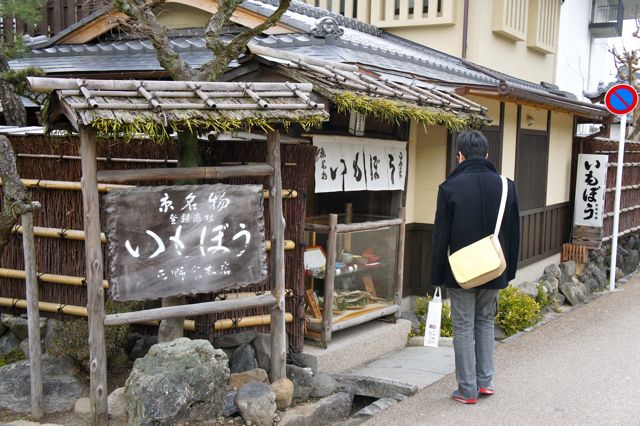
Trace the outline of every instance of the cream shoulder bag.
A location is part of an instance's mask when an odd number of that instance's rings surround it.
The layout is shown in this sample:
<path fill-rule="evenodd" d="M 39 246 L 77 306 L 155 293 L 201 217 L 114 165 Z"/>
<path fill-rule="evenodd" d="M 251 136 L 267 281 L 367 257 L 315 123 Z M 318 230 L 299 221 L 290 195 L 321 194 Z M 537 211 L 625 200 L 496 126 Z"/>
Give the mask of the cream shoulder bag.
<path fill-rule="evenodd" d="M 451 269 L 456 280 L 461 288 L 468 289 L 482 285 L 502 275 L 506 268 L 506 263 L 500 242 L 498 236 L 505 208 L 508 189 L 506 177 L 501 176 L 502 186 L 502 192 L 500 205 L 494 232 L 490 235 L 463 248 L 455 252 L 448 257 Z"/>

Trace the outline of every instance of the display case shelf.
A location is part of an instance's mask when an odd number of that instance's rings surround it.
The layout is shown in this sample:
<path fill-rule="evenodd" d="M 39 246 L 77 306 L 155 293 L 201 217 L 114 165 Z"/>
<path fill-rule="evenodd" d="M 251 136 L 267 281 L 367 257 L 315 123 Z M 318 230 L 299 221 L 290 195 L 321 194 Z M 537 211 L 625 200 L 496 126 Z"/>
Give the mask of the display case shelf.
<path fill-rule="evenodd" d="M 308 257 L 315 259 L 313 265 L 305 263 L 307 288 L 306 297 L 307 308 L 306 325 L 306 336 L 326 347 L 333 332 L 379 318 L 398 315 L 402 288 L 402 269 L 404 253 L 404 234 L 405 230 L 404 211 L 402 207 L 398 218 L 372 216 L 331 214 L 327 216 L 309 218 L 305 225 L 309 250 L 317 250 Z"/>

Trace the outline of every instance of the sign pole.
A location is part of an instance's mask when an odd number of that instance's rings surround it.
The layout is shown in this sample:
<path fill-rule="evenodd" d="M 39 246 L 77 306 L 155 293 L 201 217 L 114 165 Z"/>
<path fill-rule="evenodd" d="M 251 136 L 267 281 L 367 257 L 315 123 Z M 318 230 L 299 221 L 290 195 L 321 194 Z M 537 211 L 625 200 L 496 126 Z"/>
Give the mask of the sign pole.
<path fill-rule="evenodd" d="M 618 152 L 614 208 L 612 239 L 612 246 L 610 266 L 610 283 L 609 290 L 613 291 L 615 287 L 618 236 L 619 232 L 619 224 L 620 206 L 621 190 L 626 132 L 627 114 L 637 107 L 638 101 L 638 94 L 635 88 L 627 84 L 619 84 L 610 88 L 605 95 L 605 103 L 609 112 L 620 116 L 620 130 Z"/>
<path fill-rule="evenodd" d="M 623 170 L 626 130 L 627 115 L 625 114 L 620 115 L 620 136 L 619 141 L 617 162 L 614 207 L 612 242 L 610 278 L 609 290 L 612 291 L 615 289 L 615 283 L 617 255 L 619 225 L 621 189 Z"/>

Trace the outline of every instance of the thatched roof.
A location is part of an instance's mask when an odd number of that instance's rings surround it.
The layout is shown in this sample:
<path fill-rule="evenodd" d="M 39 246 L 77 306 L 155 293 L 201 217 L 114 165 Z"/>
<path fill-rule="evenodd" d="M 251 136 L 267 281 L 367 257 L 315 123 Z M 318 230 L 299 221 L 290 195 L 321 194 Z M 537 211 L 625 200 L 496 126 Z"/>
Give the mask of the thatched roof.
<path fill-rule="evenodd" d="M 335 63 L 289 54 L 284 61 L 280 61 L 280 70 L 288 76 L 297 80 L 312 82 L 315 91 L 334 102 L 341 111 L 355 110 L 382 120 L 393 121 L 415 120 L 423 125 L 440 125 L 454 131 L 459 131 L 464 129 L 481 127 L 489 122 L 486 112 L 487 108 L 463 97 L 450 90 L 422 81 L 390 74 L 385 75 L 365 70 L 353 65 Z M 268 53 L 274 50 L 254 48 L 259 53 Z"/>
<path fill-rule="evenodd" d="M 286 83 L 205 82 L 64 79 L 29 77 L 29 82 L 34 92 L 51 93 L 43 117 L 46 125 L 51 125 L 64 115 L 76 130 L 83 126 L 90 126 L 102 134 L 129 138 L 141 133 L 151 137 L 164 138 L 171 129 L 194 128 L 203 131 L 230 131 L 258 127 L 266 130 L 271 128 L 270 124 L 280 123 L 286 126 L 296 122 L 306 128 L 329 119 L 325 107 L 309 98 L 313 84 Z"/>

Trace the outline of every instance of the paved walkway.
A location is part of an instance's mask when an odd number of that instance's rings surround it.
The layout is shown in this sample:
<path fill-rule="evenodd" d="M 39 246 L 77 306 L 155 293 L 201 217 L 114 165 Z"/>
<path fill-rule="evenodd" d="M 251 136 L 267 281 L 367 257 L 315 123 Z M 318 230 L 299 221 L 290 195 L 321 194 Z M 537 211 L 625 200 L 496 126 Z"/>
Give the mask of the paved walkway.
<path fill-rule="evenodd" d="M 397 379 L 410 380 L 424 389 L 413 397 L 390 408 L 372 419 L 365 425 L 558 425 L 640 425 L 640 275 L 636 275 L 631 281 L 623 285 L 621 291 L 606 293 L 591 302 L 510 341 L 498 344 L 496 355 L 496 395 L 482 399 L 475 406 L 466 406 L 450 400 L 451 391 L 456 387 L 454 374 L 442 375 L 452 368 L 452 357 L 449 348 L 439 348 L 436 352 L 425 348 L 407 348 L 378 360 L 356 372 L 383 377 L 395 372 Z"/>

